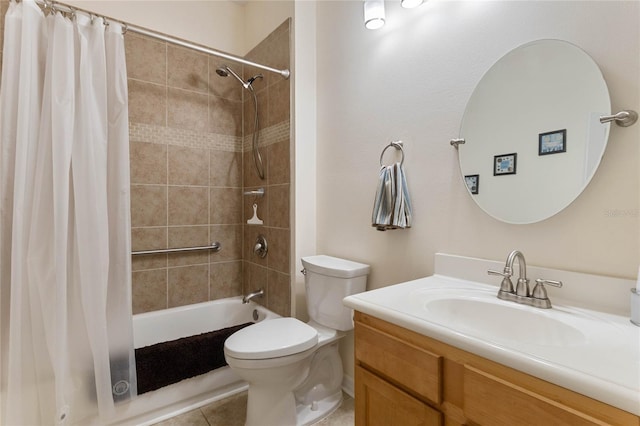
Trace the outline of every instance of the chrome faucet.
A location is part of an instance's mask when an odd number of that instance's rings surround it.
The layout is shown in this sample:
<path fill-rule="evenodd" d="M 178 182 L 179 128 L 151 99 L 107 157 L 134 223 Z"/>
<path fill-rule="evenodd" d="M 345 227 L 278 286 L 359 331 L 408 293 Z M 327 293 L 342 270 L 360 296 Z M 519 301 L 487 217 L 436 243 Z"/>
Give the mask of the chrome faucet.
<path fill-rule="evenodd" d="M 503 272 L 492 270 L 488 270 L 488 275 L 497 275 L 504 276 L 497 297 L 501 299 L 546 309 L 551 308 L 551 303 L 544 286 L 546 284 L 558 287 L 562 287 L 562 282 L 558 281 L 542 279 L 536 279 L 536 284 L 532 292 L 530 292 L 529 285 L 529 280 L 526 276 L 526 262 L 523 254 L 517 250 L 513 250 L 508 257 Z M 519 274 L 515 292 L 512 285 L 511 278 L 513 274 L 513 264 L 518 259 L 519 269 Z"/>
<path fill-rule="evenodd" d="M 264 293 L 264 289 L 259 289 L 258 291 L 252 292 L 248 294 L 243 297 L 242 302 L 243 304 L 247 304 L 254 298 L 259 297 L 263 297 Z"/>

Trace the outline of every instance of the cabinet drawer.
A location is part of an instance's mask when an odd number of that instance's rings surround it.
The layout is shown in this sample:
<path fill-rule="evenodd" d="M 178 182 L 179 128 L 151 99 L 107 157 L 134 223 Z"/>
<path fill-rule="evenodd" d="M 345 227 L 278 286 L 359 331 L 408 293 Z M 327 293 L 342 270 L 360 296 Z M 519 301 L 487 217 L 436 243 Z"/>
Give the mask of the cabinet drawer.
<path fill-rule="evenodd" d="M 436 404 L 441 404 L 441 357 L 418 347 L 412 345 L 391 335 L 379 331 L 361 323 L 356 323 L 355 332 L 355 354 L 357 362 L 364 365 L 398 386 Z"/>
<path fill-rule="evenodd" d="M 356 405 L 355 409 L 356 421 L 356 426 L 388 426 L 392 425 L 413 426 L 442 426 L 442 414 L 419 400 L 409 395 L 361 367 L 356 366 Z"/>
<path fill-rule="evenodd" d="M 467 418 L 480 425 L 564 425 L 568 426 L 601 425 L 608 424 L 575 409 L 480 370 L 465 364 L 464 371 L 464 412 Z"/>

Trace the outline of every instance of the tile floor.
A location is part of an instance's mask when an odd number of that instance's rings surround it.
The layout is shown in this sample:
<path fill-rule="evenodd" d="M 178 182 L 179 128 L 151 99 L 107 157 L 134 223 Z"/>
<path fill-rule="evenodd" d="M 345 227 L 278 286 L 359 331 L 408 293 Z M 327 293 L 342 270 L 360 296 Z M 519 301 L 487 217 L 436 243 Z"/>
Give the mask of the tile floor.
<path fill-rule="evenodd" d="M 156 424 L 155 426 L 244 426 L 247 394 L 244 392 L 189 412 L 177 416 Z M 343 393 L 343 401 L 341 406 L 333 413 L 328 417 L 315 425 L 319 426 L 352 426 L 354 423 L 354 399 Z"/>

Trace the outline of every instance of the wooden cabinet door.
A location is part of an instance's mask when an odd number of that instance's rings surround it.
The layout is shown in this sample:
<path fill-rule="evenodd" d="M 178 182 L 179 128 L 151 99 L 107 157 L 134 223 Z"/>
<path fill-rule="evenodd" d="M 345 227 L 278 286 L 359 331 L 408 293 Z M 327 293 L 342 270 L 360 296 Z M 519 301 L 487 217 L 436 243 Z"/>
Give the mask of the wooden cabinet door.
<path fill-rule="evenodd" d="M 442 426 L 442 414 L 434 409 L 359 366 L 356 366 L 355 377 L 356 389 L 355 426 Z"/>
<path fill-rule="evenodd" d="M 602 421 L 552 399 L 543 396 L 485 372 L 467 365 L 464 374 L 464 412 L 469 419 L 480 425 L 503 426 L 521 425 L 570 426 L 600 426 L 609 424 Z"/>

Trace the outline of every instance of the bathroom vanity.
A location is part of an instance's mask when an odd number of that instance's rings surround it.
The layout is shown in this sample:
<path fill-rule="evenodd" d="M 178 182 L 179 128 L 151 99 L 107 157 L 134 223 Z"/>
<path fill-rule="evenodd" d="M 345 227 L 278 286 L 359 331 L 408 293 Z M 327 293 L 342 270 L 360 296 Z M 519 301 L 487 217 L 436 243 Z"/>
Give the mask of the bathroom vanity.
<path fill-rule="evenodd" d="M 559 304 L 562 290 L 570 294 L 576 289 L 606 283 L 610 292 L 628 298 L 629 281 L 531 267 L 529 277 L 536 279 L 538 274 L 555 274 L 546 279 L 562 278 L 565 288 L 548 292 L 554 306 L 550 309 L 540 309 L 497 299 L 498 286 L 487 285 L 493 278 L 480 278 L 482 273 L 498 265 L 489 261 L 438 254 L 436 258 L 436 274 L 431 277 L 367 292 L 345 299 L 345 304 L 355 309 L 355 373 L 356 425 L 605 425 L 640 425 L 640 328 L 630 323 L 628 317 Z M 485 282 L 470 281 L 475 277 Z"/>

